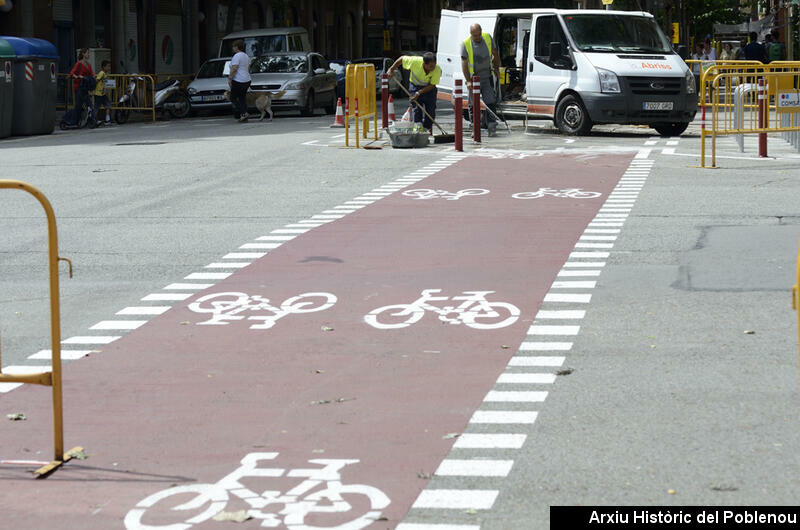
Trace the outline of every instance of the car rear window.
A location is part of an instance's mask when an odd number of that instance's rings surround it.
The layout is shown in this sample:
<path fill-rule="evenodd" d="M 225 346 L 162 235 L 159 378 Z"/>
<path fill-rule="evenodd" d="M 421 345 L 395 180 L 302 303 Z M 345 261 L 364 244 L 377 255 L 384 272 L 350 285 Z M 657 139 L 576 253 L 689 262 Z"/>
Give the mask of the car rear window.
<path fill-rule="evenodd" d="M 307 73 L 308 71 L 306 55 L 272 55 L 258 57 L 251 62 L 250 73 Z"/>

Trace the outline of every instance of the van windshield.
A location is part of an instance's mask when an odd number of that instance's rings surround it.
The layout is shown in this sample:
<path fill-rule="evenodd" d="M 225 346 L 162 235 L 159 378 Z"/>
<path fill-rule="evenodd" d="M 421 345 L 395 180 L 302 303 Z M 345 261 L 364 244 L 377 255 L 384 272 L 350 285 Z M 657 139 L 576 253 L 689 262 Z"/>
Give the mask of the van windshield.
<path fill-rule="evenodd" d="M 624 15 L 608 15 L 589 14 L 585 15 L 565 15 L 564 20 L 567 28 L 580 51 L 605 52 L 672 53 L 670 43 L 652 18 L 648 17 Z"/>
<path fill-rule="evenodd" d="M 253 57 L 273 52 L 284 52 L 288 51 L 285 34 L 279 35 L 267 35 L 248 37 L 243 38 L 245 46 L 245 52 L 248 56 Z M 234 55 L 232 47 L 233 43 L 236 39 L 225 39 L 222 44 L 222 56 Z"/>

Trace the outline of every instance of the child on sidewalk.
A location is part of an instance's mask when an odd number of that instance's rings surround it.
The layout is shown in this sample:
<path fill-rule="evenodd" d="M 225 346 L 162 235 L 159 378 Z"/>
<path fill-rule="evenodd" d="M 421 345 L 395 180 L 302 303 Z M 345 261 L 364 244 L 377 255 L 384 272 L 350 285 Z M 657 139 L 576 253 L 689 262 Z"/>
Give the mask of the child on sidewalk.
<path fill-rule="evenodd" d="M 101 68 L 96 77 L 97 84 L 93 93 L 95 106 L 94 107 L 97 113 L 101 108 L 105 110 L 105 125 L 111 125 L 110 114 L 110 109 L 111 105 L 107 96 L 106 79 L 111 69 L 111 62 L 105 59 L 101 64 Z M 102 123 L 99 115 L 97 118 L 98 123 Z"/>

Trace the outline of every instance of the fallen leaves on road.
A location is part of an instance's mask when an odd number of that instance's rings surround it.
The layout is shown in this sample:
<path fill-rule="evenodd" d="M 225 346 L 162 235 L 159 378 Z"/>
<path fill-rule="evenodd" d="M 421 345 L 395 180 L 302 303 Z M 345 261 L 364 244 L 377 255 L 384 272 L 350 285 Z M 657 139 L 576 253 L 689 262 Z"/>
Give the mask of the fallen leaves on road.
<path fill-rule="evenodd" d="M 312 401 L 311 404 L 314 405 L 318 405 L 336 403 L 341 403 L 347 401 L 355 400 L 357 398 L 351 397 L 353 398 L 347 398 L 339 397 L 341 398 Z"/>
<path fill-rule="evenodd" d="M 323 326 L 321 327 L 322 331 L 326 331 L 326 332 L 335 330 L 334 329 L 334 328 L 326 326 Z"/>
<path fill-rule="evenodd" d="M 79 449 L 81 450 L 74 451 L 69 454 L 75 459 L 80 460 L 84 460 L 88 458 L 88 455 L 83 451 L 85 450 Z"/>
<path fill-rule="evenodd" d="M 757 333 L 753 330 L 746 330 L 745 329 L 744 334 L 748 334 L 751 335 Z"/>
<path fill-rule="evenodd" d="M 475 515 L 479 512 L 475 509 L 467 509 L 469 510 L 465 510 L 464 513 L 470 515 Z"/>
<path fill-rule="evenodd" d="M 460 436 L 460 433 L 450 433 L 446 434 L 441 438 L 446 439 L 451 439 L 456 438 Z"/>
<path fill-rule="evenodd" d="M 11 414 L 7 414 L 7 418 L 12 421 L 23 421 L 27 419 L 24 413 L 13 413 Z"/>
<path fill-rule="evenodd" d="M 502 347 L 500 348 L 505 349 L 507 349 L 511 348 L 507 345 L 504 344 L 500 346 Z"/>
<path fill-rule="evenodd" d="M 420 470 L 417 474 L 418 478 L 424 479 L 428 479 L 432 478 L 432 474 L 427 472 L 421 471 Z"/>
<path fill-rule="evenodd" d="M 246 510 L 240 510 L 234 512 L 222 511 L 217 514 L 213 517 L 213 520 L 218 521 L 225 522 L 223 521 L 241 523 L 246 521 L 252 518 L 247 512 Z"/>
<path fill-rule="evenodd" d="M 670 489 L 666 492 L 671 495 L 672 495 L 676 494 L 676 490 L 672 489 Z"/>
<path fill-rule="evenodd" d="M 569 375 L 574 372 L 574 369 L 570 368 L 565 369 L 561 370 L 560 370 L 556 372 L 556 375 L 559 376 L 564 376 Z"/>

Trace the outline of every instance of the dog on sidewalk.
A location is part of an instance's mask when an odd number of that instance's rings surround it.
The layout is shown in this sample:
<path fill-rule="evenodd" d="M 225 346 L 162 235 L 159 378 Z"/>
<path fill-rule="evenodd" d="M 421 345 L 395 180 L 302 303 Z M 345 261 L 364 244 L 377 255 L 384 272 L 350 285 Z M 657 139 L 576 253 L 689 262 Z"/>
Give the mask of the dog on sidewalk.
<path fill-rule="evenodd" d="M 273 112 L 271 108 L 273 100 L 281 98 L 285 94 L 285 90 L 275 93 L 264 91 L 248 91 L 246 94 L 246 104 L 248 108 L 254 107 L 259 111 L 260 115 L 259 121 L 263 121 L 267 114 L 269 114 L 269 121 L 273 121 Z M 225 99 L 230 101 L 230 91 L 225 91 Z"/>

